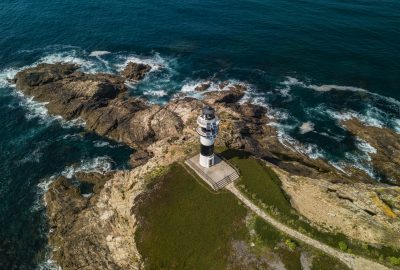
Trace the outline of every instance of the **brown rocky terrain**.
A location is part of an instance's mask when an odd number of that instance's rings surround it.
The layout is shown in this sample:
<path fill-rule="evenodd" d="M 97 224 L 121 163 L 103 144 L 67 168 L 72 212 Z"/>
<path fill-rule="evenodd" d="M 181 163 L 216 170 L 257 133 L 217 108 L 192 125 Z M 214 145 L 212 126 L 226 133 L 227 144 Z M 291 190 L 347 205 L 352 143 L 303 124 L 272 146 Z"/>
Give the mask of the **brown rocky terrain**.
<path fill-rule="evenodd" d="M 126 79 L 137 81 L 143 79 L 146 74 L 151 70 L 151 66 L 146 64 L 141 63 L 137 63 L 129 62 L 121 73 Z"/>
<path fill-rule="evenodd" d="M 399 228 L 399 189 L 378 183 L 355 169 L 351 175 L 344 174 L 322 159 L 313 159 L 279 142 L 276 129 L 272 125 L 266 108 L 248 103 L 237 104 L 247 90 L 241 85 L 233 85 L 228 90 L 223 82 L 220 91 L 206 92 L 203 101 L 188 97 L 173 100 L 164 106 L 149 104 L 144 100 L 127 96 L 125 79 L 142 79 L 144 67 L 129 67 L 123 73 L 125 77 L 109 74 L 87 74 L 80 72 L 78 66 L 71 64 L 42 64 L 18 73 L 15 78 L 16 87 L 27 95 L 32 96 L 37 100 L 47 102 L 48 113 L 60 115 L 67 119 L 82 118 L 86 123 L 86 129 L 128 145 L 136 150 L 131 162 L 135 167 L 129 171 L 121 171 L 106 175 L 90 174 L 78 174 L 74 176 L 80 181 L 94 184 L 93 193 L 90 197 L 82 196 L 78 187 L 65 178 L 59 178 L 51 186 L 45 197 L 51 230 L 49 240 L 54 249 L 52 258 L 65 269 L 142 269 L 141 257 L 136 248 L 134 236 L 136 225 L 136 219 L 133 210 L 136 198 L 144 189 L 149 178 L 173 162 L 181 160 L 195 153 L 198 145 L 195 129 L 197 115 L 205 104 L 213 104 L 221 120 L 220 134 L 216 143 L 221 146 L 243 149 L 268 162 L 281 177 L 283 188 L 289 196 L 294 207 L 313 223 L 325 228 L 341 232 L 353 238 L 376 244 L 387 244 L 389 238 L 400 243 Z M 385 138 L 378 132 L 355 123 L 346 123 L 346 127 L 354 134 L 367 141 L 377 149 L 377 158 L 373 158 L 374 166 L 387 175 L 394 178 L 399 160 L 389 156 L 398 154 L 399 142 L 396 134 L 387 133 Z"/>
<path fill-rule="evenodd" d="M 374 167 L 378 174 L 382 176 L 384 180 L 399 184 L 400 184 L 400 134 L 397 133 L 387 128 L 381 128 L 363 125 L 359 120 L 354 118 L 343 122 L 344 127 L 357 137 L 358 137 L 370 144 L 376 151 L 369 154 L 372 160 Z"/>

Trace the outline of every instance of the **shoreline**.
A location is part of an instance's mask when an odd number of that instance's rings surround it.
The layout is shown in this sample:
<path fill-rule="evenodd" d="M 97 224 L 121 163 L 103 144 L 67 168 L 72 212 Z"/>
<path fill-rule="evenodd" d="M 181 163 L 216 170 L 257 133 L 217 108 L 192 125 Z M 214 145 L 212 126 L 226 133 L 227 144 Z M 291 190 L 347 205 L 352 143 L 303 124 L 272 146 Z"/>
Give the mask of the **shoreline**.
<path fill-rule="evenodd" d="M 42 102 L 48 102 L 46 106 L 50 114 L 60 115 L 68 120 L 80 117 L 86 122 L 85 129 L 127 145 L 137 150 L 131 157 L 131 162 L 135 167 L 130 171 L 121 171 L 105 178 L 95 174 L 74 176 L 82 181 L 92 183 L 96 192 L 89 198 L 84 198 L 75 187 L 62 178 L 56 180 L 45 195 L 50 223 L 56 229 L 50 236 L 50 242 L 57 247 L 56 261 L 65 269 L 69 269 L 76 263 L 87 263 L 88 258 L 84 254 L 92 249 L 90 241 L 98 243 L 98 257 L 90 259 L 90 264 L 102 265 L 106 269 L 115 267 L 130 268 L 141 267 L 141 260 L 133 238 L 136 220 L 131 212 L 135 199 L 145 188 L 146 179 L 152 171 L 185 158 L 196 149 L 197 139 L 193 132 L 194 124 L 193 120 L 204 104 L 210 104 L 217 108 L 223 122 L 224 132 L 218 140 L 217 144 L 247 151 L 276 165 L 293 179 L 301 177 L 322 178 L 331 183 L 339 182 L 343 184 L 342 189 L 355 183 L 361 187 L 362 199 L 367 201 L 368 185 L 381 186 L 361 171 L 353 167 L 351 178 L 321 159 L 312 159 L 303 154 L 290 150 L 279 142 L 277 135 L 277 130 L 273 127 L 266 108 L 248 103 L 238 104 L 247 91 L 240 85 L 233 85 L 222 91 L 204 92 L 204 100 L 186 97 L 171 101 L 163 106 L 150 104 L 145 100 L 128 96 L 124 76 L 108 74 L 86 74 L 78 71 L 78 66 L 71 64 L 42 64 L 17 73 L 15 81 L 18 89 Z M 319 223 L 313 213 L 313 208 L 296 207 L 296 209 L 314 222 Z M 145 75 L 140 72 L 150 69 L 144 66 L 133 70 L 132 79 L 142 79 Z M 90 238 L 81 245 L 73 241 L 77 237 L 94 233 L 99 234 L 94 238 Z M 297 206 L 301 205 L 303 199 L 297 196 L 293 189 L 287 188 L 287 192 Z M 379 213 L 379 226 L 390 226 L 384 213 Z M 379 153 L 386 150 L 377 142 L 372 143 Z M 375 236 L 369 240 L 366 234 L 362 240 L 381 241 Z M 65 208 L 71 199 L 75 209 Z M 73 254 L 78 257 L 75 262 L 68 259 Z M 334 199 L 335 207 L 350 207 L 337 203 Z M 358 132 L 363 126 L 353 129 L 354 133 Z M 367 138 L 375 138 L 377 134 L 373 133 Z M 81 227 L 87 222 L 92 224 L 88 227 Z M 345 233 L 356 236 L 352 230 Z M 137 67 L 141 64 L 134 63 L 130 66 Z M 385 162 L 398 162 L 395 160 L 383 160 Z M 77 249 L 67 250 L 77 244 Z M 376 161 L 382 162 L 382 154 Z M 374 234 L 375 228 L 370 229 L 370 233 Z M 395 138 L 396 134 L 386 133 Z M 317 196 L 330 196 L 325 193 Z M 291 185 L 298 185 L 291 180 Z"/>

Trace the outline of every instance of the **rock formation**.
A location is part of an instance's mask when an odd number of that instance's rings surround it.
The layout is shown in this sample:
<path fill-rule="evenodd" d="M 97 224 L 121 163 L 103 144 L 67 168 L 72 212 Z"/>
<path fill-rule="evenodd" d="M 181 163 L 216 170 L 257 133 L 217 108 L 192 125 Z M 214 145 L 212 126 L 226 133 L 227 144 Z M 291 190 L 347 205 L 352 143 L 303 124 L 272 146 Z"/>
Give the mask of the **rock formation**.
<path fill-rule="evenodd" d="M 139 81 L 137 80 L 142 80 L 145 76 L 151 69 L 151 66 L 146 64 L 140 63 L 129 62 L 122 72 L 121 71 L 121 75 L 130 80 Z"/>
<path fill-rule="evenodd" d="M 19 72 L 15 78 L 17 88 L 36 100 L 48 102 L 46 106 L 51 114 L 57 114 L 67 119 L 82 118 L 86 123 L 86 129 L 128 145 L 135 149 L 131 162 L 134 167 L 131 171 L 122 171 L 102 176 L 97 174 L 75 174 L 76 181 L 93 184 L 93 193 L 84 197 L 76 183 L 61 177 L 52 184 L 45 196 L 51 231 L 49 238 L 53 249 L 53 259 L 66 270 L 75 269 L 142 269 L 141 258 L 136 248 L 134 236 L 137 223 L 133 209 L 138 196 L 145 188 L 147 179 L 154 173 L 175 161 L 184 159 L 196 151 L 198 144 L 195 129 L 197 116 L 204 104 L 212 104 L 217 109 L 221 122 L 221 134 L 216 141 L 217 145 L 246 150 L 269 163 L 282 179 L 282 187 L 290 197 L 294 207 L 314 224 L 342 232 L 351 237 L 375 244 L 385 244 L 388 238 L 399 239 L 398 231 L 400 227 L 398 219 L 400 190 L 377 183 L 355 169 L 352 175 L 343 174 L 323 159 L 312 159 L 294 149 L 281 144 L 266 108 L 248 103 L 240 104 L 236 103 L 244 96 L 246 90 L 244 85 L 221 83 L 218 91 L 204 92 L 204 101 L 186 97 L 173 100 L 164 106 L 152 105 L 141 99 L 127 96 L 126 79 L 139 80 L 151 69 L 140 64 L 129 63 L 122 76 L 109 74 L 87 74 L 80 72 L 75 64 L 42 64 Z M 399 136 L 389 131 L 383 133 L 373 128 L 361 128 L 359 123 L 354 121 L 344 123 L 348 130 L 368 142 L 378 150 L 372 158 L 377 170 L 391 179 L 398 179 Z M 321 212 L 320 205 L 329 210 Z M 389 231 L 394 233 L 384 234 Z"/>
<path fill-rule="evenodd" d="M 380 128 L 371 126 L 367 126 L 358 120 L 353 118 L 342 123 L 347 130 L 367 143 L 374 148 L 369 153 L 376 171 L 384 180 L 400 185 L 400 134 L 397 133 L 387 128 Z"/>
<path fill-rule="evenodd" d="M 35 100 L 49 102 L 46 106 L 51 114 L 56 114 L 68 119 L 80 118 L 86 122 L 87 129 L 101 135 L 127 144 L 133 147 L 143 147 L 156 140 L 160 137 L 177 135 L 182 129 L 182 122 L 171 112 L 165 110 L 157 105 L 151 105 L 140 99 L 126 96 L 125 79 L 117 75 L 105 74 L 87 74 L 77 71 L 78 67 L 72 64 L 41 64 L 36 67 L 27 69 L 17 73 L 15 79 L 16 87 L 27 95 L 34 96 Z M 168 122 L 168 127 L 163 125 Z"/>

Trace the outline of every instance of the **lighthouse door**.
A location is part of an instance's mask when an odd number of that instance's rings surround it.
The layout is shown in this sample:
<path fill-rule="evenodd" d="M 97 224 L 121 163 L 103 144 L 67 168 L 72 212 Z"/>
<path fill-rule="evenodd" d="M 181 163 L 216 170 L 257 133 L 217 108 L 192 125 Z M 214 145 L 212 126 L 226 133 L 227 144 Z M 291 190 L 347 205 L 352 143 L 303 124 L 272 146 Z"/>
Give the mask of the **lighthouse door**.
<path fill-rule="evenodd" d="M 213 159 L 209 159 L 209 165 L 210 167 L 213 166 Z"/>

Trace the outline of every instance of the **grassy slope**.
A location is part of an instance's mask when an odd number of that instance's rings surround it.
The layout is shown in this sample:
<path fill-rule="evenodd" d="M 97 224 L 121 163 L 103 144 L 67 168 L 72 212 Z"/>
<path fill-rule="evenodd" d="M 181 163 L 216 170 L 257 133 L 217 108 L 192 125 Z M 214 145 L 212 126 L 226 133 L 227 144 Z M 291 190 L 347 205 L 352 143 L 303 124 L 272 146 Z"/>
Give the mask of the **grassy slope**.
<path fill-rule="evenodd" d="M 136 235 L 138 246 L 144 258 L 147 258 L 146 269 L 225 269 L 230 248 L 230 240 L 241 235 L 245 230 L 242 222 L 246 214 L 246 209 L 240 205 L 234 196 L 229 193 L 224 193 L 216 195 L 200 184 L 179 164 L 173 164 L 167 174 L 156 180 L 156 192 L 147 195 L 138 210 L 143 222 Z"/>
<path fill-rule="evenodd" d="M 237 184 L 241 191 L 263 208 L 267 212 L 283 222 L 298 230 L 331 246 L 337 248 L 339 242 L 345 242 L 349 249 L 348 251 L 373 258 L 382 261 L 385 256 L 388 263 L 388 257 L 392 256 L 396 256 L 397 252 L 391 248 L 385 247 L 378 249 L 355 241 L 351 241 L 348 237 L 340 233 L 333 233 L 320 231 L 302 219 L 291 206 L 289 201 L 280 187 L 281 183 L 276 174 L 269 168 L 256 159 L 251 157 L 245 152 L 234 150 L 224 150 L 221 154 L 240 170 L 241 178 Z"/>
<path fill-rule="evenodd" d="M 321 269 L 328 269 L 332 266 L 342 267 L 339 269 L 346 269 L 344 265 L 329 257 L 324 255 L 313 249 L 302 244 L 297 244 L 296 250 L 291 250 L 285 246 L 285 240 L 289 238 L 259 218 L 255 218 L 247 229 L 243 221 L 246 211 L 230 193 L 214 193 L 200 181 L 196 181 L 180 164 L 174 164 L 165 175 L 159 177 L 150 184 L 150 192 L 142 196 L 138 210 L 141 221 L 136 236 L 138 247 L 142 255 L 145 259 L 146 269 L 226 269 L 228 257 L 231 251 L 231 239 L 237 239 L 255 242 L 256 246 L 251 250 L 258 256 L 262 257 L 269 252 L 278 255 L 288 270 L 301 269 L 300 256 L 302 250 L 312 254 Z M 256 234 L 256 239 L 248 234 L 248 229 L 253 230 Z M 230 269 L 236 269 L 233 264 Z"/>

